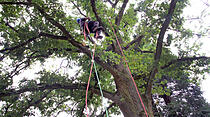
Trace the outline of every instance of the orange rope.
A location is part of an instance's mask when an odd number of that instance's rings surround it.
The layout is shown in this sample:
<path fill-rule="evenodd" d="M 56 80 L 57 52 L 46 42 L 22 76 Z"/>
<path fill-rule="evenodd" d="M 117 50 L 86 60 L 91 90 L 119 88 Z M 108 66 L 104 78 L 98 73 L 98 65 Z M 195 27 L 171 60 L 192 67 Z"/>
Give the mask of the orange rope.
<path fill-rule="evenodd" d="M 86 34 L 85 27 L 87 30 L 89 35 L 90 33 L 90 31 L 88 27 L 88 23 L 86 21 L 84 24 L 84 29 L 83 34 L 86 41 Z"/>
<path fill-rule="evenodd" d="M 95 53 L 96 44 L 94 44 L 94 47 L 91 63 L 92 61 L 91 66 L 89 77 L 87 86 L 86 91 L 86 100 L 85 98 L 86 107 L 87 117 L 88 117 L 88 113 L 87 102 L 87 98 L 88 92 L 90 81 L 92 70 L 94 61 L 94 57 Z"/>
<path fill-rule="evenodd" d="M 84 27 L 83 34 L 86 41 L 86 35 L 85 28 L 85 24 Z M 86 23 L 86 22 L 85 21 L 85 23 Z"/>
<path fill-rule="evenodd" d="M 148 117 L 148 115 L 145 107 L 140 94 L 137 87 L 131 72 L 127 62 L 124 54 L 121 46 L 115 32 L 111 23 L 109 19 L 108 20 L 111 26 L 113 31 L 116 38 L 116 40 L 120 49 L 121 53 L 122 54 L 127 67 L 129 72 L 134 85 L 136 89 L 138 95 L 141 102 L 141 104 L 145 112 L 146 116 L 147 117 Z"/>

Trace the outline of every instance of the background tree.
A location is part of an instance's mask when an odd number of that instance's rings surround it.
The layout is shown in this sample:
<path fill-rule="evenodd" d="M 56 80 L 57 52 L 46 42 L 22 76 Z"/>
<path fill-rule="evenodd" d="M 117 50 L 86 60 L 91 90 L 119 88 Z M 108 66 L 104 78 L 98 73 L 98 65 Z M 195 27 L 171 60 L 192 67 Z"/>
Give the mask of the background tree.
<path fill-rule="evenodd" d="M 210 112 L 208 109 L 210 106 L 205 100 L 202 95 L 202 93 L 199 86 L 195 83 L 189 82 L 187 81 L 191 78 L 186 77 L 189 75 L 180 74 L 181 78 L 182 79 L 174 79 L 164 76 L 158 82 L 160 87 L 166 92 L 168 92 L 169 89 L 170 91 L 170 93 L 169 94 L 165 93 L 159 93 L 159 95 L 153 95 L 154 102 L 153 106 L 154 105 L 155 115 L 158 116 L 163 117 L 161 116 L 174 117 L 185 117 L 189 116 L 196 117 L 202 117 L 209 116 Z M 164 80 L 167 80 L 167 83 L 162 83 L 160 82 Z"/>
<path fill-rule="evenodd" d="M 90 62 L 92 45 L 84 46 L 80 43 L 84 42 L 83 36 L 78 33 L 79 27 L 76 23 L 76 18 L 86 16 L 90 16 L 93 20 L 97 20 L 105 29 L 105 38 L 101 43 L 102 45 L 96 47 L 96 54 L 95 58 L 103 90 L 104 97 L 108 99 L 109 107 L 108 105 L 109 113 L 117 114 L 121 111 L 125 117 L 137 117 L 146 116 L 126 66 L 124 62 L 111 27 L 108 21 L 110 19 L 124 52 L 134 78 L 141 94 L 149 116 L 154 116 L 153 101 L 152 95 L 170 96 L 176 88 L 166 90 L 159 85 L 164 85 L 173 78 L 187 83 L 188 88 L 191 87 L 189 82 L 196 84 L 200 80 L 198 76 L 210 71 L 209 70 L 209 58 L 198 53 L 199 47 L 198 43 L 191 46 L 188 43 L 188 39 L 194 35 L 192 31 L 183 27 L 184 21 L 182 14 L 184 9 L 187 5 L 189 1 L 167 0 L 145 0 L 132 3 L 127 0 L 84 0 L 68 1 L 70 10 L 64 10 L 65 6 L 57 0 L 0 0 L 1 8 L 0 20 L 1 24 L 1 43 L 0 57 L 1 61 L 0 72 L 1 77 L 0 88 L 0 98 L 3 103 L 1 110 L 0 115 L 5 116 L 29 116 L 34 114 L 35 110 L 39 110 L 43 116 L 50 116 L 65 112 L 75 116 L 84 116 L 85 100 L 85 91 L 87 84 L 91 61 Z M 49 71 L 48 69 L 40 69 L 36 78 L 22 78 L 16 87 L 14 81 L 20 73 L 40 62 L 44 64 L 47 59 L 52 57 L 62 58 L 68 61 L 67 68 L 69 69 L 74 66 L 78 66 L 80 68 L 76 74 L 72 77 L 67 74 Z M 93 74 L 88 97 L 89 111 L 92 116 L 104 116 L 104 111 L 101 107 L 101 98 L 96 79 L 96 73 Z M 178 50 L 178 55 L 173 54 L 171 48 L 173 44 Z M 169 116 L 167 108 L 172 108 L 168 106 L 163 113 Z M 170 79 L 161 79 L 166 76 Z M 174 82 L 174 85 L 179 85 L 179 83 Z M 185 74 L 185 77 L 179 74 Z M 193 77 L 189 78 L 192 74 Z"/>

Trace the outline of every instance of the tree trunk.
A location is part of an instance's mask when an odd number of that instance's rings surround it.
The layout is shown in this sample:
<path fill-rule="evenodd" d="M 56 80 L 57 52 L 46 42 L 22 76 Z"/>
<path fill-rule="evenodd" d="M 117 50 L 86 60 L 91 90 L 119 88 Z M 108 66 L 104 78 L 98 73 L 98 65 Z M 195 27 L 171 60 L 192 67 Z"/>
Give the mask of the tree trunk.
<path fill-rule="evenodd" d="M 118 75 L 114 75 L 115 81 L 117 88 L 117 93 L 119 97 L 119 100 L 116 102 L 114 102 L 118 105 L 124 116 L 125 117 L 144 117 L 146 116 L 140 100 L 138 94 L 131 78 L 128 71 L 127 70 L 123 65 L 121 65 L 120 69 L 118 65 L 118 69 L 119 71 Z M 148 99 L 143 95 L 141 95 L 144 105 L 147 111 L 150 116 L 151 117 L 153 116 L 153 112 L 149 108 L 147 109 L 148 106 L 152 106 L 147 102 L 153 102 L 147 100 L 152 98 L 148 98 Z"/>

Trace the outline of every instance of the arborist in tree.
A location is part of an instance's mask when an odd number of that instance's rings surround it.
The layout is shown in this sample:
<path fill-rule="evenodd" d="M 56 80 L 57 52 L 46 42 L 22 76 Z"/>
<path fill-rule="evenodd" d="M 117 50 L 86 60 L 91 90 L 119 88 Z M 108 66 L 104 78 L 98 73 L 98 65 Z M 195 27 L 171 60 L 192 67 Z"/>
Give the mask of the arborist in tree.
<path fill-rule="evenodd" d="M 100 35 L 102 31 L 103 27 L 99 26 L 99 22 L 97 21 L 91 21 L 89 17 L 84 17 L 86 18 L 79 18 L 77 19 L 77 23 L 80 24 L 80 29 L 82 32 L 83 33 L 88 36 L 89 36 L 89 32 L 92 33 L 94 33 L 94 38 L 98 39 L 102 39 L 103 37 L 104 36 L 100 36 Z M 88 20 L 87 22 L 85 21 Z"/>

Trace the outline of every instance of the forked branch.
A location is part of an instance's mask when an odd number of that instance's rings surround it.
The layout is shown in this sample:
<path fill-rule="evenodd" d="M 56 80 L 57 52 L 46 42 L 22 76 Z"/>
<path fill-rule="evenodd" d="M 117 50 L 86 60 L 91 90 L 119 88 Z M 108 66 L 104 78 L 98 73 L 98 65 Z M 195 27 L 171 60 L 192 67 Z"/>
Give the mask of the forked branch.
<path fill-rule="evenodd" d="M 118 14 L 118 15 L 115 20 L 115 23 L 118 27 L 120 24 L 120 22 L 122 18 L 126 7 L 128 2 L 128 0 L 124 0 L 121 8 Z"/>
<path fill-rule="evenodd" d="M 172 0 L 170 4 L 170 9 L 169 7 L 168 13 L 163 24 L 162 25 L 158 38 L 156 47 L 156 51 L 154 59 L 155 61 L 153 70 L 152 70 L 149 78 L 147 82 L 147 86 L 146 93 L 147 95 L 151 95 L 153 80 L 157 72 L 158 62 L 159 64 L 161 53 L 162 53 L 163 39 L 166 31 L 172 18 L 172 16 L 174 12 L 176 5 L 176 4 L 178 0 Z"/>

